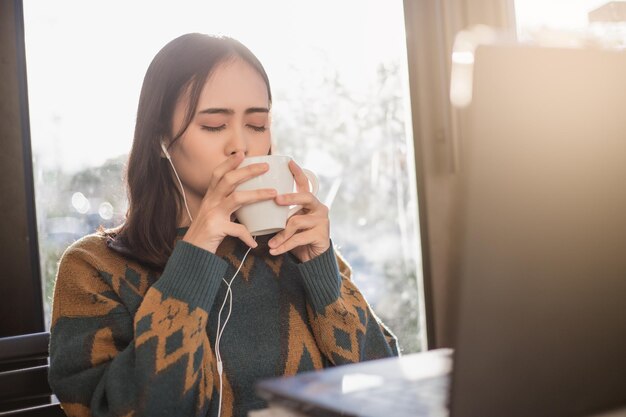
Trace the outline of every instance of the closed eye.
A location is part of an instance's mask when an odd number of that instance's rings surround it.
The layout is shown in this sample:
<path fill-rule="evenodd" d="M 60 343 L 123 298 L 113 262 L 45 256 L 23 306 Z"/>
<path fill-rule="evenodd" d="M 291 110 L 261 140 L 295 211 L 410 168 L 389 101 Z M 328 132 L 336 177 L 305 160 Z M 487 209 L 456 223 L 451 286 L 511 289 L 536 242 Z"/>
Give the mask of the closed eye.
<path fill-rule="evenodd" d="M 227 125 L 223 124 L 219 126 L 209 126 L 203 125 L 200 127 L 204 130 L 206 130 L 212 132 L 218 132 L 224 129 L 226 126 Z"/>
<path fill-rule="evenodd" d="M 251 124 L 247 125 L 247 126 L 256 132 L 257 132 L 261 133 L 266 131 L 266 127 L 264 126 L 249 125 Z"/>

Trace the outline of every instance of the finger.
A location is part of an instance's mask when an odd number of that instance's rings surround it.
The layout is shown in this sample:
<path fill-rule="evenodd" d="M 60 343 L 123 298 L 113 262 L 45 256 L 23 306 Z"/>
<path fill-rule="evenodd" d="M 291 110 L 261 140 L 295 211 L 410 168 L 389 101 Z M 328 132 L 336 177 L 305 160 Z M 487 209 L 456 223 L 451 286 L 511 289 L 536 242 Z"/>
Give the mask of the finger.
<path fill-rule="evenodd" d="M 304 173 L 304 172 L 294 160 L 290 160 L 289 167 L 294 177 L 296 184 L 296 188 L 298 192 L 306 192 L 310 191 L 308 179 Z"/>
<path fill-rule="evenodd" d="M 244 225 L 231 222 L 227 227 L 225 231 L 227 235 L 239 238 L 241 240 L 247 245 L 255 249 L 258 245 L 248 230 Z"/>
<path fill-rule="evenodd" d="M 216 167 L 213 172 L 211 180 L 209 184 L 209 189 L 215 189 L 217 185 L 226 173 L 235 169 L 239 166 L 245 157 L 245 154 L 242 152 L 237 152 L 231 155 L 223 162 Z"/>
<path fill-rule="evenodd" d="M 259 190 L 241 191 L 237 191 L 232 193 L 221 203 L 222 207 L 226 210 L 229 215 L 243 206 L 249 204 L 262 201 L 270 200 L 276 197 L 277 193 L 275 189 L 257 189 Z"/>
<path fill-rule="evenodd" d="M 326 207 L 318 200 L 316 196 L 309 192 L 301 192 L 297 193 L 282 194 L 277 196 L 275 200 L 277 204 L 282 206 L 297 205 L 301 205 L 309 211 L 318 210 Z"/>
<path fill-rule="evenodd" d="M 275 235 L 272 239 L 269 240 L 268 244 L 271 249 L 279 246 L 285 241 L 291 238 L 296 232 L 310 229 L 316 226 L 319 222 L 319 220 L 313 216 L 305 215 L 295 215 L 290 217 L 284 230 Z"/>
<path fill-rule="evenodd" d="M 220 195 L 225 196 L 233 192 L 237 186 L 246 181 L 257 176 L 261 175 L 269 170 L 269 165 L 266 163 L 258 163 L 254 164 L 251 164 L 242 168 L 238 168 L 230 171 L 223 175 L 216 187 L 216 190 Z"/>
<path fill-rule="evenodd" d="M 308 230 L 298 233 L 297 233 L 277 247 L 269 250 L 270 254 L 275 255 L 279 255 L 287 252 L 295 248 L 302 246 L 309 245 L 315 242 L 320 237 L 318 232 L 314 230 Z"/>

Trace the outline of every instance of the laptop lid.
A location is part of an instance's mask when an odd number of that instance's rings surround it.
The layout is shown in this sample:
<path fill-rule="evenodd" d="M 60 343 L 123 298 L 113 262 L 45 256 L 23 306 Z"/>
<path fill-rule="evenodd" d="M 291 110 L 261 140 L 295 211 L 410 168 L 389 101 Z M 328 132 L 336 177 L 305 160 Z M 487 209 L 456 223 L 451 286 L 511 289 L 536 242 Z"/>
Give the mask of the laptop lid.
<path fill-rule="evenodd" d="M 452 417 L 580 416 L 626 404 L 626 53 L 606 50 L 563 49 L 516 45 L 480 46 L 475 53 L 473 99 L 468 111 L 469 130 L 461 150 L 463 183 L 459 209 L 459 261 L 460 295 L 452 383 L 451 413 Z"/>
<path fill-rule="evenodd" d="M 273 405 L 279 405 L 307 416 L 320 417 L 378 417 L 383 416 L 406 417 L 422 416 L 435 417 L 447 417 L 449 411 L 447 407 L 452 350 L 443 348 L 420 353 L 415 353 L 402 356 L 369 361 L 302 373 L 290 378 L 272 378 L 257 382 L 256 389 L 258 395 Z"/>

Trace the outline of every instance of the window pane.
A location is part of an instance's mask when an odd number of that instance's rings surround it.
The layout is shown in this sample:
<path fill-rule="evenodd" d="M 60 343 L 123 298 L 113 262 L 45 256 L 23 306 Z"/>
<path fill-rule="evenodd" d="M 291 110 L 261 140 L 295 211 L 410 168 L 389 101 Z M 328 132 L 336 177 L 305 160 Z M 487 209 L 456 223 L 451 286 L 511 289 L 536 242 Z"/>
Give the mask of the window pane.
<path fill-rule="evenodd" d="M 626 47 L 626 1 L 592 0 L 553 0 L 549 1 L 537 0 L 515 0 L 515 10 L 518 36 L 522 41 L 539 37 L 550 42 L 565 42 L 567 40 L 548 34 L 552 31 L 556 30 L 589 39 L 597 39 L 610 46 L 622 48 Z"/>
<path fill-rule="evenodd" d="M 65 0 L 45 3 L 25 0 L 26 42 L 33 146 L 40 241 L 47 302 L 51 300 L 54 277 L 60 254 L 71 242 L 103 225 L 107 227 L 122 223 L 127 204 L 122 180 L 125 161 L 131 145 L 137 102 L 144 74 L 155 53 L 170 40 L 186 32 L 219 33 L 230 35 L 245 43 L 264 63 L 273 89 L 273 153 L 288 154 L 320 176 L 320 200 L 331 208 L 331 234 L 335 243 L 354 268 L 354 279 L 383 321 L 396 333 L 406 353 L 425 349 L 421 310 L 421 266 L 410 120 L 404 26 L 401 0 L 357 0 L 304 2 L 278 1 L 181 2 L 113 1 L 99 4 Z"/>

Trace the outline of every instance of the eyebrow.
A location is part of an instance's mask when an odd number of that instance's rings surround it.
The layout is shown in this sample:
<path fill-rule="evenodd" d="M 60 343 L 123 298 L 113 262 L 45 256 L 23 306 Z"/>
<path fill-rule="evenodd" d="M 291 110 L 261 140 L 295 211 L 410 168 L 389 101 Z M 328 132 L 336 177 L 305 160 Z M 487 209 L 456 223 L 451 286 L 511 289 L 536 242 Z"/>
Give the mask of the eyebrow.
<path fill-rule="evenodd" d="M 235 113 L 233 109 L 221 108 L 208 108 L 198 112 L 198 114 L 222 114 L 231 115 Z M 246 109 L 244 113 L 246 114 L 257 113 L 269 113 L 269 109 L 264 107 L 252 107 Z"/>

